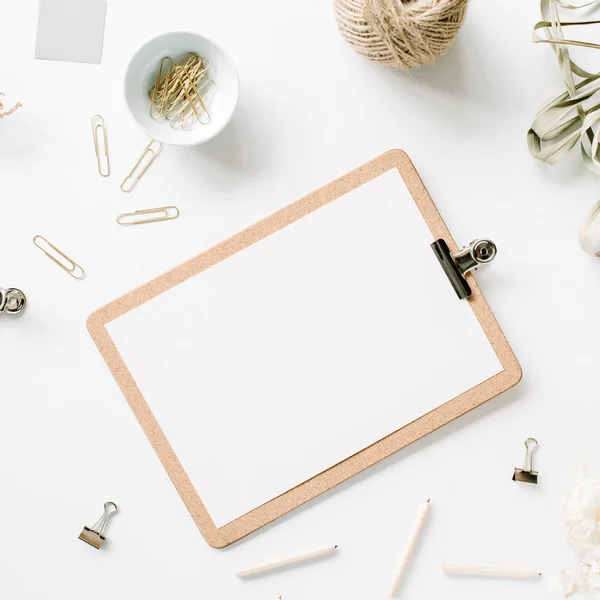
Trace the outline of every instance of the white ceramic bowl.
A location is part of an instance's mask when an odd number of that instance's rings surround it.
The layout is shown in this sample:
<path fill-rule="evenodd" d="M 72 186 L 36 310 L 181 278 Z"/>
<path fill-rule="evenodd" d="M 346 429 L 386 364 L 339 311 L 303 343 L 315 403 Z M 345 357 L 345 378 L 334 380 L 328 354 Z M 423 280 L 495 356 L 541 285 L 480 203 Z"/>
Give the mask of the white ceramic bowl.
<path fill-rule="evenodd" d="M 237 71 L 233 62 L 229 56 L 222 48 L 206 37 L 191 32 L 172 32 L 163 34 L 148 41 L 134 54 L 127 68 L 125 78 L 125 99 L 130 112 L 134 120 L 147 135 L 165 144 L 181 146 L 193 146 L 208 141 L 219 133 L 231 119 L 238 99 L 239 87 Z M 191 131 L 174 130 L 164 118 L 158 121 L 150 117 L 150 99 L 148 93 L 153 86 L 162 57 L 169 56 L 176 62 L 188 52 L 193 52 L 204 58 L 211 59 L 212 65 L 208 72 L 208 79 L 215 80 L 216 88 L 206 100 L 211 119 L 207 125 L 195 124 Z"/>

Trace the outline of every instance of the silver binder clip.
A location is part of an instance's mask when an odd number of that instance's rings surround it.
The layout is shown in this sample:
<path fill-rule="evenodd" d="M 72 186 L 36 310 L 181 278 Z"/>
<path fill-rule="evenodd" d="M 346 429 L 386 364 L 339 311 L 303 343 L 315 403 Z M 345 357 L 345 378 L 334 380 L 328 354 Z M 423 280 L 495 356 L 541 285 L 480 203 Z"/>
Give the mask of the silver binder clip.
<path fill-rule="evenodd" d="M 112 502 L 106 502 L 104 505 L 104 513 L 92 528 L 84 527 L 84 528 L 79 536 L 79 539 L 91 545 L 97 549 L 100 549 L 105 540 L 104 531 L 109 518 L 113 514 L 118 510 L 116 504 Z"/>
<path fill-rule="evenodd" d="M 456 254 L 451 253 L 447 244 L 444 239 L 437 239 L 431 246 L 449 280 L 460 299 L 468 298 L 472 292 L 465 275 L 479 266 L 491 262 L 497 254 L 497 249 L 495 244 L 491 240 L 485 239 L 479 239 L 475 240 Z"/>
<path fill-rule="evenodd" d="M 538 442 L 533 438 L 528 438 L 525 440 L 526 454 L 525 461 L 522 469 L 518 468 L 514 468 L 513 481 L 525 482 L 534 484 L 538 484 L 538 472 L 533 470 L 533 454 L 538 446 Z"/>
<path fill-rule="evenodd" d="M 16 314 L 22 311 L 26 305 L 26 296 L 22 291 L 16 288 L 12 288 L 4 289 L 0 287 L 0 313 Z"/>

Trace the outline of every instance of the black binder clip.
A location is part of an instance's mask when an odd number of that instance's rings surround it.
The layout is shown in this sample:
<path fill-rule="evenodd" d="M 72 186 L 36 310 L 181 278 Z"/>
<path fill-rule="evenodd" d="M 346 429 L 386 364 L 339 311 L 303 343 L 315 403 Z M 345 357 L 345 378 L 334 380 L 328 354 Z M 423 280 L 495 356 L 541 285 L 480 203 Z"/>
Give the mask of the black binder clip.
<path fill-rule="evenodd" d="M 472 291 L 465 277 L 465 274 L 483 264 L 487 264 L 493 260 L 497 252 L 496 246 L 491 240 L 483 239 L 474 240 L 469 246 L 465 247 L 456 254 L 452 254 L 444 239 L 439 239 L 430 245 L 459 298 L 463 299 L 467 298 L 471 295 Z"/>
<path fill-rule="evenodd" d="M 537 440 L 533 438 L 528 438 L 525 440 L 526 454 L 525 461 L 522 469 L 518 468 L 514 468 L 513 481 L 517 481 L 535 484 L 538 484 L 538 472 L 533 470 L 533 454 L 538 446 Z"/>

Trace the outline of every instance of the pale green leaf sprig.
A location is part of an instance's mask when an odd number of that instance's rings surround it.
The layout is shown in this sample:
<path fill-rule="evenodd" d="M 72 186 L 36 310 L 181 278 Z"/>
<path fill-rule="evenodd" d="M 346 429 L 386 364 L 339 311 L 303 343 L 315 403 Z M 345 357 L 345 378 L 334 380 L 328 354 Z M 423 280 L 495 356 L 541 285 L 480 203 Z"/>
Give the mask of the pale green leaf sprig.
<path fill-rule="evenodd" d="M 566 90 L 541 108 L 527 134 L 528 146 L 531 156 L 549 164 L 556 163 L 578 144 L 585 166 L 600 175 L 600 72 L 589 72 L 581 67 L 572 60 L 569 53 L 569 46 L 574 46 L 600 50 L 600 44 L 584 41 L 566 38 L 563 29 L 570 26 L 600 25 L 600 20 L 572 21 L 561 21 L 561 11 L 577 10 L 587 8 L 591 9 L 600 4 L 600 0 L 586 0 L 578 5 L 562 0 L 541 0 L 541 8 L 542 20 L 535 25 L 533 35 L 533 42 L 551 44 L 556 54 Z"/>

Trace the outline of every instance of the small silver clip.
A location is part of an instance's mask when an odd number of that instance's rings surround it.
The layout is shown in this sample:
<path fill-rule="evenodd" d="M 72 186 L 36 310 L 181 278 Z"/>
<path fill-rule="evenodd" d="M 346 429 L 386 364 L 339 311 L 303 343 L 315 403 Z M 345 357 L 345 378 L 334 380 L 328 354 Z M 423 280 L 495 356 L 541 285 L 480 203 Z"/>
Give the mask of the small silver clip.
<path fill-rule="evenodd" d="M 515 481 L 525 482 L 534 484 L 538 484 L 538 472 L 533 470 L 533 454 L 539 445 L 536 439 L 532 438 L 528 438 L 525 440 L 526 454 L 524 464 L 522 469 L 518 468 L 514 468 L 514 473 L 512 479 Z"/>
<path fill-rule="evenodd" d="M 109 518 L 113 514 L 118 510 L 117 505 L 112 502 L 106 502 L 104 505 L 104 513 L 96 523 L 91 528 L 85 527 L 84 528 L 79 536 L 79 539 L 91 545 L 97 549 L 100 549 L 105 540 L 104 531 Z"/>
<path fill-rule="evenodd" d="M 460 251 L 452 256 L 462 275 L 470 271 L 475 269 L 482 264 L 486 264 L 492 261 L 495 257 L 497 253 L 496 245 L 490 240 L 486 239 L 479 239 L 471 242 L 469 246 L 465 247 Z"/>
<path fill-rule="evenodd" d="M 22 291 L 16 288 L 12 288 L 4 289 L 0 287 L 0 313 L 16 314 L 22 311 L 26 305 L 26 296 Z"/>
<path fill-rule="evenodd" d="M 485 239 L 476 239 L 457 253 L 451 253 L 447 244 L 444 239 L 437 239 L 431 246 L 449 280 L 460 299 L 468 298 L 472 292 L 465 275 L 479 266 L 491 262 L 497 254 L 497 249 L 495 244 L 491 240 Z"/>

